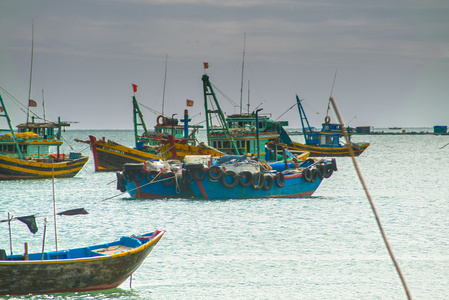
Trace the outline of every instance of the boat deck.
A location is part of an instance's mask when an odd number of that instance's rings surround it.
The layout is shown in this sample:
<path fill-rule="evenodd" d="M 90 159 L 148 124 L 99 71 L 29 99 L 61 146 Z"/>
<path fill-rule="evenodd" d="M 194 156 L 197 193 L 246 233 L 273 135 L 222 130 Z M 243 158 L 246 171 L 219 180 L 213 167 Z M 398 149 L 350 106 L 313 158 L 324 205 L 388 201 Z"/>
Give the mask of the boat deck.
<path fill-rule="evenodd" d="M 111 255 L 116 253 L 130 250 L 134 249 L 133 247 L 129 247 L 122 245 L 115 245 L 117 246 L 112 246 L 105 248 L 93 249 L 93 251 L 106 255 Z"/>

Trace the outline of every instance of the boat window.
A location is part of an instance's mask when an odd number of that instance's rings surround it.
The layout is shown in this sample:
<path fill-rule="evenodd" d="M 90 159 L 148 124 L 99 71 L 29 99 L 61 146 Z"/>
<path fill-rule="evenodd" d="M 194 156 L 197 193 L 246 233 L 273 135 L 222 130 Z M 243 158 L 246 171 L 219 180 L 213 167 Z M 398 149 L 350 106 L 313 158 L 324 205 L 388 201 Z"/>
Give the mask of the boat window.
<path fill-rule="evenodd" d="M 230 145 L 230 141 L 223 141 L 223 148 L 231 148 Z"/>

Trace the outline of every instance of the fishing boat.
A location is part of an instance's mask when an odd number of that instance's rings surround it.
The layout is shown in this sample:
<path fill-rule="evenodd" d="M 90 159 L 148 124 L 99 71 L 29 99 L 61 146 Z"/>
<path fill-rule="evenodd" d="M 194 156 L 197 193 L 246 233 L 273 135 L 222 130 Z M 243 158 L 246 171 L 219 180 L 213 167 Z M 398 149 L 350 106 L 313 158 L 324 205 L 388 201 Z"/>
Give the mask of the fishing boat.
<path fill-rule="evenodd" d="M 138 164 L 125 164 L 123 172 L 117 172 L 117 188 L 123 192 L 127 191 L 131 197 L 149 199 L 172 198 L 218 199 L 267 198 L 286 198 L 311 196 L 321 183 L 324 178 L 329 178 L 337 169 L 335 159 L 326 159 L 310 158 L 302 161 L 295 158 L 279 162 L 266 163 L 251 159 L 243 155 L 226 155 L 216 160 L 208 156 L 203 156 L 195 162 L 185 164 L 165 162 L 150 162 Z"/>
<path fill-rule="evenodd" d="M 25 179 L 29 179 L 74 177 L 84 166 L 88 162 L 88 157 L 75 152 L 65 154 L 60 152 L 60 148 L 63 143 L 61 136 L 62 129 L 71 125 L 67 122 L 35 122 L 34 116 L 30 122 L 17 125 L 18 132 L 14 131 L 2 97 L 0 97 L 2 108 L 0 116 L 6 118 L 9 128 L 9 133 L 0 135 L 0 179 L 4 180 Z M 56 147 L 56 153 L 49 152 Z"/>
<path fill-rule="evenodd" d="M 165 230 L 156 230 L 153 232 L 141 235 L 123 236 L 118 240 L 93 246 L 41 253 L 28 253 L 17 255 L 6 255 L 5 250 L 0 250 L 0 295 L 18 295 L 69 292 L 80 292 L 109 289 L 117 287 L 133 274 L 156 245 L 164 234 Z"/>
<path fill-rule="evenodd" d="M 355 156 L 358 156 L 365 151 L 370 144 L 368 143 L 355 143 L 351 141 L 352 128 L 342 128 L 340 124 L 330 122 L 330 117 L 326 115 L 325 121 L 322 125 L 322 129 L 318 132 L 313 130 L 308 121 L 299 97 L 296 94 L 296 99 L 302 126 L 305 143 L 294 142 L 288 137 L 281 135 L 277 145 L 284 147 L 290 151 L 305 151 L 310 152 L 310 157 L 335 157 L 350 156 L 350 150 L 351 148 Z M 345 145 L 341 140 L 344 136 L 344 130 L 349 138 L 350 143 Z M 272 146 L 276 144 L 272 140 L 269 144 Z"/>
<path fill-rule="evenodd" d="M 89 141 L 75 140 L 79 142 L 90 144 L 94 160 L 95 171 L 99 172 L 104 171 L 122 171 L 124 163 L 138 163 L 150 160 L 155 160 L 162 159 L 166 160 L 173 159 L 181 160 L 187 155 L 205 154 L 219 157 L 224 154 L 219 151 L 202 143 L 197 143 L 195 134 L 200 126 L 189 126 L 190 121 L 187 108 L 184 112 L 183 126 L 176 118 L 159 115 L 153 133 L 148 130 L 138 102 L 135 95 L 136 87 L 134 86 L 133 107 L 134 135 L 135 147 L 131 148 L 111 140 L 107 140 L 104 138 L 98 139 L 93 136 L 89 136 Z M 193 128 L 192 132 L 189 133 L 189 128 Z M 139 134 L 140 129 L 143 133 Z"/>
<path fill-rule="evenodd" d="M 202 75 L 204 98 L 204 103 L 206 115 L 207 133 L 208 144 L 214 148 L 227 154 L 256 156 L 264 158 L 267 154 L 265 149 L 265 145 L 268 141 L 277 139 L 280 135 L 276 129 L 279 126 L 289 126 L 287 121 L 276 122 L 266 115 L 258 115 L 262 109 L 257 109 L 252 112 L 235 114 L 225 117 L 218 101 L 214 90 L 208 75 Z M 214 107 L 214 109 L 209 109 L 209 107 Z M 215 119 L 219 123 L 214 123 Z"/>

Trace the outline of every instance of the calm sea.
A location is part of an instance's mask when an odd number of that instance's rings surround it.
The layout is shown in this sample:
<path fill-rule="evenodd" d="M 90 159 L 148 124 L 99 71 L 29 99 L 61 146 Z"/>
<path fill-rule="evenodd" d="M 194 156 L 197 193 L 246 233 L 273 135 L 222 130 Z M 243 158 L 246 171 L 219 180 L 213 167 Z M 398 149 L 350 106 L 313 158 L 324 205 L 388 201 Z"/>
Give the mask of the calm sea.
<path fill-rule="evenodd" d="M 350 158 L 337 158 L 338 171 L 329 179 L 324 181 L 312 197 L 289 199 L 261 199 L 206 201 L 184 200 L 133 200 L 117 191 L 114 173 L 95 173 L 92 159 L 75 178 L 55 180 L 56 212 L 81 207 L 89 211 L 89 215 L 57 217 L 58 249 L 84 246 L 111 241 L 123 235 L 146 233 L 158 228 L 166 230 L 165 235 L 133 277 L 116 289 L 104 292 L 59 294 L 23 297 L 27 299 L 321 299 L 406 299 L 403 288 L 382 240 L 366 196 L 357 177 Z M 354 135 L 354 141 L 372 144 L 358 159 L 363 174 L 392 248 L 414 299 L 449 299 L 449 144 L 449 136 L 419 135 Z M 52 214 L 53 191 L 51 179 L 34 181 L 0 181 L 0 219 L 6 219 L 8 211 L 15 216 L 38 214 L 43 216 Z M 90 150 L 83 144 L 73 142 L 75 138 L 87 140 L 89 134 L 114 140 L 132 147 L 133 131 L 72 130 L 65 133 L 67 153 L 69 143 L 75 150 L 91 156 Z M 43 218 L 38 218 L 39 231 L 33 236 L 21 222 L 12 222 L 13 253 L 23 253 L 23 243 L 28 242 L 31 253 L 41 251 L 44 226 Z M 55 249 L 54 224 L 51 217 L 47 227 L 46 250 Z M 8 223 L 0 223 L 0 238 L 2 247 L 9 253 Z M 294 136 L 299 142 L 302 136 Z"/>

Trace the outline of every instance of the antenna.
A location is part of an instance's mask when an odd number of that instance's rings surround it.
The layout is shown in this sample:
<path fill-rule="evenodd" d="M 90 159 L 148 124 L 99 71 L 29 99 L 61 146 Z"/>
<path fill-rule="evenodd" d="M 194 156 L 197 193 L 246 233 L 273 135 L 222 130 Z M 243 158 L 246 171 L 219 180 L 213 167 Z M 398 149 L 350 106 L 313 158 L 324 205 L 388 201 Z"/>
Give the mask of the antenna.
<path fill-rule="evenodd" d="M 330 100 L 332 97 L 333 90 L 336 79 L 338 69 L 337 67 L 335 72 L 332 86 L 329 99 L 328 106 L 326 113 L 326 117 L 328 117 L 329 112 L 330 108 L 331 100 Z"/>
<path fill-rule="evenodd" d="M 242 105 L 243 91 L 243 87 L 244 65 L 245 53 L 246 35 L 246 31 L 244 34 L 243 57 L 242 60 L 242 70 L 241 83 L 241 87 L 240 104 L 240 114 L 242 114 Z"/>
<path fill-rule="evenodd" d="M 33 66 L 34 48 L 34 20 L 33 18 L 32 25 L 32 38 L 31 57 L 31 65 L 30 74 L 29 89 L 29 93 L 27 109 L 27 124 L 28 126 L 29 118 L 29 107 L 31 96 L 32 77 L 33 71 Z"/>
<path fill-rule="evenodd" d="M 166 86 L 167 70 L 167 66 L 168 54 L 166 54 L 165 70 L 164 83 L 163 95 L 162 108 L 162 115 L 164 115 L 164 111 L 165 95 Z"/>

